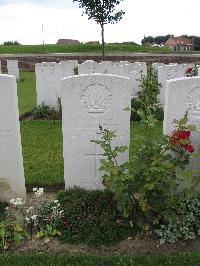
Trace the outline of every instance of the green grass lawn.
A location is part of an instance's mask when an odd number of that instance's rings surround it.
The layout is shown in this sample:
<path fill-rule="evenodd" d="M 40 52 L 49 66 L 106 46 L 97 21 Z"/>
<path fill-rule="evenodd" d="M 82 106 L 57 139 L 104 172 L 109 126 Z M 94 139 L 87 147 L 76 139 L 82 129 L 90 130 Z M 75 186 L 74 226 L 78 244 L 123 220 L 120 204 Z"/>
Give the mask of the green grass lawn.
<path fill-rule="evenodd" d="M 27 186 L 59 186 L 60 184 L 64 184 L 63 161 L 62 142 L 62 137 L 61 122 L 41 121 L 22 121 L 21 124 L 21 130 L 23 151 L 24 165 L 26 181 Z"/>
<path fill-rule="evenodd" d="M 33 110 L 36 105 L 36 91 L 35 76 L 34 72 L 24 72 L 20 71 L 20 78 L 21 80 L 17 82 L 18 92 L 18 102 L 19 112 L 20 116 L 24 114 Z"/>
<path fill-rule="evenodd" d="M 26 182 L 27 186 L 54 186 L 56 187 L 64 184 L 64 177 L 62 147 L 62 135 L 61 122 L 59 121 L 54 122 L 48 121 L 22 121 L 21 124 L 21 129 L 23 152 L 24 163 Z M 130 153 L 130 157 L 132 164 L 133 168 L 130 170 L 134 170 L 134 155 L 137 150 L 140 146 L 141 141 L 136 140 L 136 137 L 144 135 L 144 131 L 140 123 L 136 122 L 131 123 L 131 136 Z M 155 138 L 159 138 L 162 134 L 162 123 L 158 123 L 155 129 Z"/>
<path fill-rule="evenodd" d="M 48 44 L 43 47 L 42 45 L 0 45 L 0 54 L 33 54 L 54 53 L 101 53 L 101 45 L 89 45 L 85 44 L 75 45 L 64 45 Z M 116 51 L 125 52 L 142 52 L 163 53 L 171 53 L 171 50 L 167 49 L 168 48 L 153 47 L 137 45 L 113 45 L 109 44 L 105 46 L 105 51 L 108 52 L 118 52 Z"/>
<path fill-rule="evenodd" d="M 61 255 L 57 256 L 52 254 L 31 254 L 27 255 L 25 254 L 21 255 L 17 254 L 10 254 L 0 255 L 0 265 L 5 266 L 41 266 L 45 265 L 54 266 L 54 265 L 61 266 L 107 266 L 187 266 L 200 266 L 200 253 L 192 253 L 188 254 L 173 256 L 142 256 L 138 257 L 124 256 L 117 256 L 113 257 L 107 256 L 108 257 L 94 256 L 82 256 L 84 255 L 79 256 Z"/>

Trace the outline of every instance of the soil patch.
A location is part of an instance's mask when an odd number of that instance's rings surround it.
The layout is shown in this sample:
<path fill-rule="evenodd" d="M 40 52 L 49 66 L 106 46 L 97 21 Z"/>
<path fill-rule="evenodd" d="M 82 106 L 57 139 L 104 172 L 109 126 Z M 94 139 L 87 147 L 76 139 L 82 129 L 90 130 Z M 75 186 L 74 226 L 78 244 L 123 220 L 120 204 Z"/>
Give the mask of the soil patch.
<path fill-rule="evenodd" d="M 117 255 L 142 255 L 157 254 L 161 255 L 168 254 L 179 254 L 189 252 L 200 252 L 200 239 L 195 240 L 191 241 L 180 241 L 175 244 L 170 244 L 160 245 L 158 239 L 151 237 L 146 237 L 138 235 L 133 238 L 129 240 L 125 240 L 115 245 L 109 246 L 101 246 L 96 248 L 85 245 L 75 245 L 66 243 L 62 243 L 56 238 L 46 241 L 41 239 L 35 240 L 27 240 L 22 242 L 18 247 L 14 246 L 10 247 L 11 252 L 27 253 L 34 252 L 43 252 L 60 254 L 64 254 L 95 255 L 110 256 Z"/>

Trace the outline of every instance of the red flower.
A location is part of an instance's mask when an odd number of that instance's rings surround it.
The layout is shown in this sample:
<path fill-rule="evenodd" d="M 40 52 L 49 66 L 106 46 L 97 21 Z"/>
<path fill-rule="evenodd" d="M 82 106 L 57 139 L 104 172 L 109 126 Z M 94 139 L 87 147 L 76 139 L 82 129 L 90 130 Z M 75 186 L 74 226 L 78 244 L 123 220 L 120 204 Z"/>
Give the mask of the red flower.
<path fill-rule="evenodd" d="M 187 74 L 191 74 L 193 70 L 193 68 L 188 68 L 186 72 Z"/>
<path fill-rule="evenodd" d="M 183 145 L 184 149 L 189 152 L 192 153 L 196 150 L 194 149 L 193 145 L 189 144 L 185 145 Z"/>
<path fill-rule="evenodd" d="M 172 145 L 177 145 L 177 144 L 179 145 L 187 151 L 191 153 L 193 153 L 195 150 L 192 144 L 189 143 L 190 139 L 189 140 L 190 136 L 190 133 L 192 132 L 188 131 L 174 131 L 171 136 L 170 139 L 170 143 L 171 141 Z M 187 144 L 183 144 L 183 141 L 186 141 Z"/>
<path fill-rule="evenodd" d="M 171 142 L 174 144 L 180 143 L 182 139 L 183 140 L 188 140 L 189 142 L 190 135 L 190 131 L 175 131 L 171 134 L 173 135 L 170 137 Z"/>

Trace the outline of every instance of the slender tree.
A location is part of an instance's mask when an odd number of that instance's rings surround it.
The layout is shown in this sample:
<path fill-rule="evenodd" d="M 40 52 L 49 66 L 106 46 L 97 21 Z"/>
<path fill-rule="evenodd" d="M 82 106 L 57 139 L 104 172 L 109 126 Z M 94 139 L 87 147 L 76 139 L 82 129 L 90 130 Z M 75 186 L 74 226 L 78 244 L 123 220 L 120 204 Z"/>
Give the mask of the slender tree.
<path fill-rule="evenodd" d="M 117 11 L 116 6 L 120 4 L 123 0 L 73 0 L 73 2 L 78 2 L 80 8 L 84 8 L 83 14 L 84 14 L 88 15 L 88 19 L 91 20 L 95 20 L 97 24 L 99 24 L 101 28 L 102 48 L 102 58 L 104 61 L 105 57 L 105 49 L 104 30 L 104 26 L 107 24 L 114 24 L 120 21 L 125 13 L 125 12 L 121 10 Z"/>

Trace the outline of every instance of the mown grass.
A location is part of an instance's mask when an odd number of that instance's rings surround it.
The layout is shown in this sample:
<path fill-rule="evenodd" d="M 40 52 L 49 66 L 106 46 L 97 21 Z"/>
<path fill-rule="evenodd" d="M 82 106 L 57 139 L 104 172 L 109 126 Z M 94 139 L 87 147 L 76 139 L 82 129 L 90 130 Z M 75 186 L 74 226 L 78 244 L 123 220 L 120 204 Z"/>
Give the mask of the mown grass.
<path fill-rule="evenodd" d="M 27 186 L 58 186 L 64 184 L 63 162 L 62 141 L 62 137 L 61 122 L 41 121 L 22 121 L 21 124 L 21 129 L 22 141 L 24 164 L 26 182 Z"/>
<path fill-rule="evenodd" d="M 21 129 L 23 152 L 24 163 L 26 182 L 27 186 L 52 186 L 56 187 L 64 185 L 64 179 L 63 152 L 61 121 L 52 122 L 50 121 L 22 121 L 21 124 Z M 142 140 L 138 140 L 138 136 L 144 135 L 145 133 L 143 128 L 139 122 L 131 122 L 131 132 L 130 155 L 131 164 L 132 166 L 131 171 L 134 171 L 134 154 L 139 148 Z M 161 122 L 156 125 L 155 130 L 155 138 L 159 138 L 162 134 L 162 124 Z"/>
<path fill-rule="evenodd" d="M 36 91 L 35 76 L 34 72 L 24 72 L 20 71 L 20 82 L 19 80 L 17 84 L 18 90 L 18 102 L 19 112 L 20 116 L 26 113 L 31 111 L 35 108 L 36 104 Z"/>
<path fill-rule="evenodd" d="M 0 54 L 37 54 L 58 53 L 101 53 L 101 45 L 89 45 L 85 44 L 75 45 L 64 45 L 48 44 L 44 46 L 42 45 L 0 45 Z M 168 48 L 153 47 L 137 45 L 113 45 L 109 44 L 105 46 L 105 51 L 108 52 L 142 52 L 163 53 L 171 53 L 171 50 L 167 49 Z"/>
<path fill-rule="evenodd" d="M 190 253 L 181 255 L 173 256 L 134 256 L 109 256 L 105 257 L 101 256 L 97 256 L 81 255 L 82 256 L 74 255 L 64 255 L 42 254 L 25 254 L 21 255 L 17 254 L 8 254 L 0 255 L 0 265 L 9 266 L 41 266 L 45 265 L 54 266 L 54 265 L 61 266 L 67 265 L 68 266 L 118 266 L 116 265 L 123 266 L 187 266 L 196 266 L 200 265 L 200 253 Z"/>

